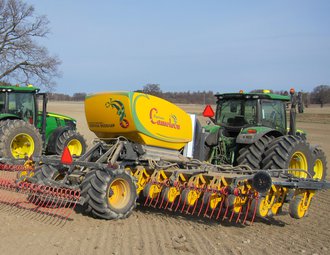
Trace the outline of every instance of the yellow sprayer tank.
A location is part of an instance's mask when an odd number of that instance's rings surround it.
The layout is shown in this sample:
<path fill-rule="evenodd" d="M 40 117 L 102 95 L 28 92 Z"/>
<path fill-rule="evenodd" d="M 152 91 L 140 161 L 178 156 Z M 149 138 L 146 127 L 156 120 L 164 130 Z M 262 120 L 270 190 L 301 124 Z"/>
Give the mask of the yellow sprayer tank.
<path fill-rule="evenodd" d="M 163 99 L 154 96 L 136 92 L 104 92 L 88 96 L 85 100 L 85 109 L 86 119 L 90 130 L 95 133 L 98 138 L 114 138 L 119 136 L 123 136 L 135 142 L 151 146 L 156 146 L 165 148 L 178 150 L 184 147 L 192 138 L 192 129 L 191 118 L 187 113 L 177 106 Z"/>

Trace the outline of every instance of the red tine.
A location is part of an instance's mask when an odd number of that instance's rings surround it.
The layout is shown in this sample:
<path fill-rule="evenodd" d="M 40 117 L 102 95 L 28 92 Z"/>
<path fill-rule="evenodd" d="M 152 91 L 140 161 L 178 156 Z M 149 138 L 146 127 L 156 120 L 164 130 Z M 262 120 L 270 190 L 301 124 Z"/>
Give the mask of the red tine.
<path fill-rule="evenodd" d="M 245 215 L 243 222 L 243 224 L 245 224 L 248 216 L 251 204 L 252 200 L 251 198 L 250 198 L 247 204 L 247 207 Z"/>
<path fill-rule="evenodd" d="M 255 219 L 256 214 L 257 206 L 256 207 L 255 205 L 253 215 L 251 220 L 250 225 L 252 225 Z M 254 199 L 256 200 L 256 205 L 258 204 L 259 197 L 258 196 Z"/>
<path fill-rule="evenodd" d="M 71 190 L 71 198 L 73 202 L 73 207 L 72 205 L 71 211 L 70 209 L 66 217 L 66 220 L 68 220 L 68 219 L 73 212 L 76 206 L 76 205 L 80 198 L 80 191 L 78 190 Z"/>
<path fill-rule="evenodd" d="M 157 196 L 157 197 L 156 201 L 152 207 L 155 208 L 156 208 L 157 205 L 161 194 L 161 192 L 159 192 Z"/>
<path fill-rule="evenodd" d="M 206 217 L 207 212 L 210 206 L 210 203 L 212 194 L 209 192 L 210 195 L 209 196 L 208 202 L 204 213 L 203 217 Z M 203 195 L 202 204 L 202 205 L 198 213 L 198 215 L 199 217 L 202 210 L 204 203 L 204 197 Z M 206 194 L 205 192 L 204 195 Z"/>
<path fill-rule="evenodd" d="M 238 223 L 240 219 L 243 207 L 242 205 L 240 208 L 239 214 L 238 212 L 238 216 L 236 220 L 236 223 Z"/>

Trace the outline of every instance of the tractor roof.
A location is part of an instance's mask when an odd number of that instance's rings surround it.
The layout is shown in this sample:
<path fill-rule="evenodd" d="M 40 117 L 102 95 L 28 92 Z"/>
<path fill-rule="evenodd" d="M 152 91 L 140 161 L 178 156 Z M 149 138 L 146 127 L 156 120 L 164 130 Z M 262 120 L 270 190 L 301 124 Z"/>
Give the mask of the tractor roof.
<path fill-rule="evenodd" d="M 9 91 L 22 92 L 38 92 L 40 89 L 33 86 L 29 86 L 31 85 L 27 86 L 23 86 L 25 87 L 17 86 L 0 86 L 0 92 L 4 92 L 6 91 L 11 92 Z"/>
<path fill-rule="evenodd" d="M 290 101 L 290 96 L 281 95 L 277 94 L 267 93 L 225 93 L 223 94 L 216 94 L 217 99 L 266 99 L 275 100 L 286 101 Z"/>

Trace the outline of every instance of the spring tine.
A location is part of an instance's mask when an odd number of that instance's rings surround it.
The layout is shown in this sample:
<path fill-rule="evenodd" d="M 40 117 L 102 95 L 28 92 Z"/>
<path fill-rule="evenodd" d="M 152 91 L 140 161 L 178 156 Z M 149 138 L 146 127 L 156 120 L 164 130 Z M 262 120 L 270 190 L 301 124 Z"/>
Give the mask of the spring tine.
<path fill-rule="evenodd" d="M 223 221 L 226 217 L 229 209 L 229 206 L 226 206 L 225 212 L 222 219 Z"/>
<path fill-rule="evenodd" d="M 154 198 L 151 197 L 150 201 L 148 205 L 150 207 L 154 199 Z"/>
<path fill-rule="evenodd" d="M 62 194 L 62 190 L 60 187 L 57 191 L 58 200 L 60 203 L 53 214 L 51 214 L 57 217 L 54 223 L 55 224 L 56 224 L 60 217 L 59 218 L 59 214 L 60 216 L 59 211 L 60 213 L 62 206 L 63 208 L 63 204 L 65 199 L 64 199 Z"/>
<path fill-rule="evenodd" d="M 149 193 L 148 196 L 147 195 L 144 205 L 145 207 L 147 203 L 150 196 L 149 197 Z"/>
<path fill-rule="evenodd" d="M 157 196 L 157 197 L 156 201 L 152 207 L 155 208 L 156 208 L 157 205 L 161 194 L 161 192 L 159 192 Z"/>
<path fill-rule="evenodd" d="M 235 212 L 233 207 L 232 209 L 232 212 L 230 218 L 229 217 L 229 222 L 231 222 L 233 218 Z"/>
<path fill-rule="evenodd" d="M 257 206 L 256 207 L 255 205 L 253 215 L 251 220 L 250 225 L 252 225 L 255 219 L 257 208 Z M 254 199 L 256 199 L 256 205 L 258 204 L 258 201 L 259 197 L 258 196 Z"/>
<path fill-rule="evenodd" d="M 203 217 L 206 217 L 208 211 L 210 206 L 211 198 L 212 195 L 210 194 L 206 208 L 204 213 Z M 204 204 L 204 197 L 203 195 L 202 206 L 198 214 L 199 217 L 202 210 L 202 208 Z"/>
<path fill-rule="evenodd" d="M 243 222 L 243 224 L 245 224 L 249 213 L 252 200 L 251 198 L 248 200 L 247 207 L 245 215 Z"/>
<path fill-rule="evenodd" d="M 194 215 L 198 202 L 198 198 L 195 202 L 194 209 L 193 207 L 192 215 Z M 203 208 L 203 204 L 202 203 L 201 208 Z"/>
<path fill-rule="evenodd" d="M 70 194 L 72 202 L 72 204 L 71 202 L 72 207 L 69 211 L 68 209 L 68 213 L 65 219 L 65 223 L 67 221 L 69 217 L 73 212 L 79 199 L 80 195 L 80 191 L 76 190 L 78 191 L 71 190 Z"/>
<path fill-rule="evenodd" d="M 216 217 L 216 220 L 218 220 L 220 216 L 222 209 L 225 198 L 225 196 L 222 196 L 222 200 L 221 201 L 219 210 Z"/>
<path fill-rule="evenodd" d="M 181 195 L 182 189 L 179 196 L 178 202 L 174 211 L 176 212 L 178 210 L 180 203 L 182 195 L 182 193 Z M 171 207 L 171 210 L 174 203 L 174 200 Z"/>
<path fill-rule="evenodd" d="M 161 203 L 159 207 L 158 206 L 159 209 L 162 208 L 163 202 L 164 202 L 165 194 L 165 192 L 162 197 Z M 166 208 L 165 207 L 165 209 L 166 209 Z"/>
<path fill-rule="evenodd" d="M 241 205 L 240 210 L 238 214 L 238 216 L 236 220 L 236 223 L 238 223 L 240 219 L 243 208 L 243 205 L 242 207 Z"/>
<path fill-rule="evenodd" d="M 181 214 L 186 204 L 186 198 L 183 203 L 182 209 L 180 210 L 181 212 Z M 178 206 L 177 205 L 177 207 L 178 207 Z M 177 208 L 176 207 L 176 209 L 177 209 Z M 175 209 L 175 211 L 176 211 L 176 210 Z"/>

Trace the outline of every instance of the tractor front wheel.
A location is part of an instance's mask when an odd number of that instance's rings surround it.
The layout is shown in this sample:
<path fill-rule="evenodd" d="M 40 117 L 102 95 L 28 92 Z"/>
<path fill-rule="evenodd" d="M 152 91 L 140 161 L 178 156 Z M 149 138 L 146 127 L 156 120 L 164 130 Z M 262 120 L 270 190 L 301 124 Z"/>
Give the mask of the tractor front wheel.
<path fill-rule="evenodd" d="M 79 133 L 73 130 L 65 130 L 59 137 L 56 144 L 56 152 L 57 156 L 62 154 L 65 147 L 68 147 L 69 150 L 72 156 L 80 156 L 84 154 L 87 146 L 84 137 Z"/>

